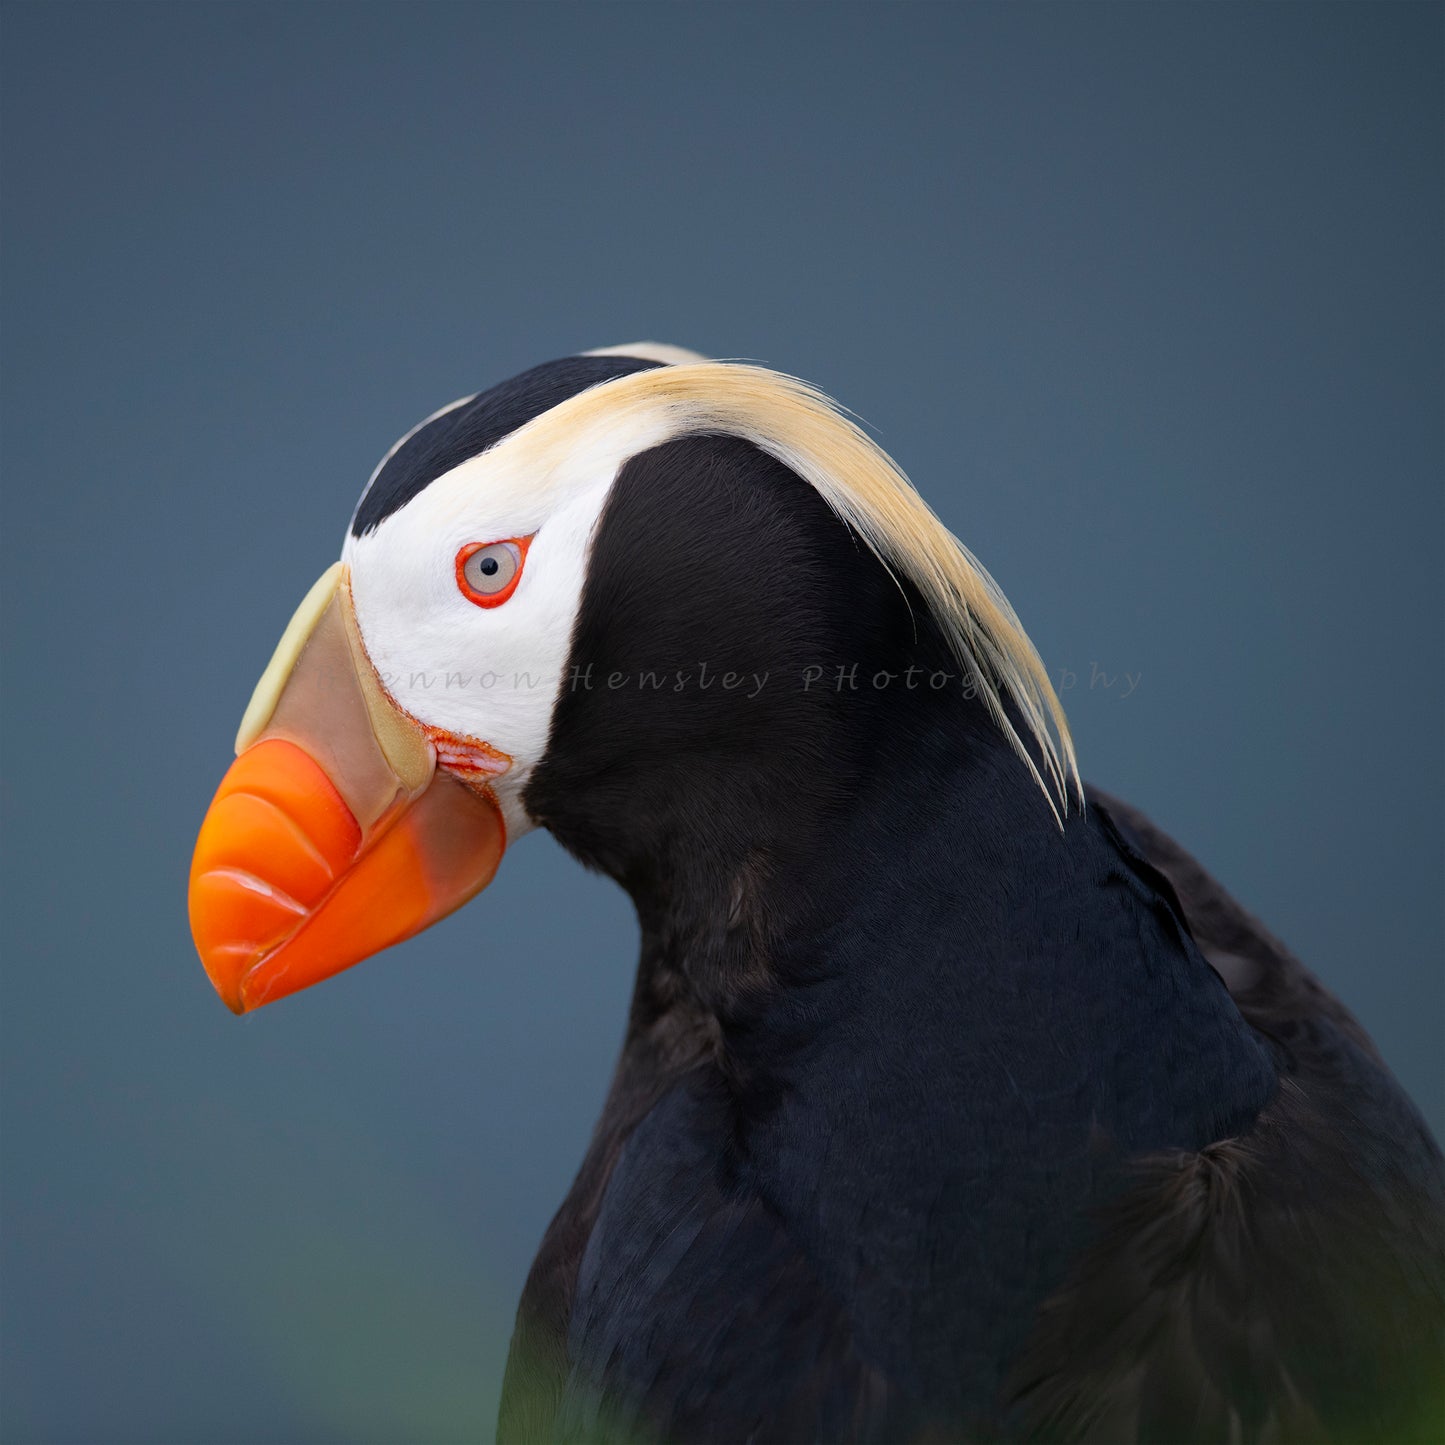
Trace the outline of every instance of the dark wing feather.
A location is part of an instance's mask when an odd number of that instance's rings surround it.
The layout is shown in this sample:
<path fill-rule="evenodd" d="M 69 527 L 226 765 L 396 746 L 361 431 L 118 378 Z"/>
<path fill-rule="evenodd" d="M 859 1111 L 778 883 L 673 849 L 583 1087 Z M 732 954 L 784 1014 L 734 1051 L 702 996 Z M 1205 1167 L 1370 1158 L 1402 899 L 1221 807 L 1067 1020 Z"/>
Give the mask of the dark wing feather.
<path fill-rule="evenodd" d="M 1281 1064 L 1281 1089 L 1248 1135 L 1192 1152 L 1137 1161 L 1123 1195 L 1110 1205 L 1095 1243 L 1039 1317 L 1037 1332 L 1012 1373 L 1008 1399 L 1018 1433 L 1037 1440 L 1398 1442 L 1438 1439 L 1445 1413 L 1442 1331 L 1445 1325 L 1445 1189 L 1440 1154 L 1427 1129 L 1350 1013 L 1185 851 L 1132 808 L 1092 791 L 1090 804 L 1112 822 L 1125 849 L 1168 882 L 1202 951 L 1223 978 L 1247 1022 L 1273 1043 Z"/>

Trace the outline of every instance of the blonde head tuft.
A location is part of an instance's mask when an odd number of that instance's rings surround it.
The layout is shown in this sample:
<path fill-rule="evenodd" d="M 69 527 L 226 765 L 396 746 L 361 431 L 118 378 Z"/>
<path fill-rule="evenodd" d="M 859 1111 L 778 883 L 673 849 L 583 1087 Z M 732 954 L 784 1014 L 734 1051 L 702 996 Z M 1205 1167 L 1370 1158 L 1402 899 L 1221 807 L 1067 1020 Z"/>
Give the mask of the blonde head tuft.
<path fill-rule="evenodd" d="M 689 433 L 718 432 L 744 438 L 779 460 L 811 484 L 889 569 L 913 582 L 998 725 L 1029 769 L 1062 824 L 1071 791 L 1082 806 L 1082 786 L 1066 717 L 1040 658 L 1003 593 L 978 560 L 944 526 L 893 460 L 824 394 L 798 379 L 751 364 L 682 361 L 616 378 L 570 398 L 518 430 L 503 444 L 515 463 L 524 457 L 533 484 L 543 488 L 566 468 L 566 454 L 581 436 L 636 439 L 634 452 Z M 1011 699 L 1042 762 L 1042 770 L 1007 714 L 1004 699 Z"/>

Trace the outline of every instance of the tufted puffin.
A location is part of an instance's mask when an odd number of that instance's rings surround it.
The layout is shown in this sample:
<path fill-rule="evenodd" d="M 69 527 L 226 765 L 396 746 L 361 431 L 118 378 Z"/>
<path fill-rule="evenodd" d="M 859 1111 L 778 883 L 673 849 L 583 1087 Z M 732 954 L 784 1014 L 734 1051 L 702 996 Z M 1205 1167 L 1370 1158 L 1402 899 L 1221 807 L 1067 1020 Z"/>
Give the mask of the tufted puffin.
<path fill-rule="evenodd" d="M 1131 808 L 1082 784 L 1065 718 L 1037 653 L 998 587 L 870 438 L 812 386 L 772 371 L 645 342 L 555 360 L 438 411 L 400 438 L 369 479 L 336 562 L 307 595 L 257 687 L 196 846 L 189 893 L 193 934 L 213 986 L 236 1013 L 261 1007 L 413 935 L 484 889 L 507 846 L 538 826 L 630 894 L 642 945 L 622 1055 L 586 1157 L 542 1244 L 519 1307 L 497 1432 L 501 1442 L 1398 1441 L 1439 1438 L 1445 1281 L 1445 1179 L 1439 1147 L 1359 1025 L 1287 950 L 1171 839 Z"/>

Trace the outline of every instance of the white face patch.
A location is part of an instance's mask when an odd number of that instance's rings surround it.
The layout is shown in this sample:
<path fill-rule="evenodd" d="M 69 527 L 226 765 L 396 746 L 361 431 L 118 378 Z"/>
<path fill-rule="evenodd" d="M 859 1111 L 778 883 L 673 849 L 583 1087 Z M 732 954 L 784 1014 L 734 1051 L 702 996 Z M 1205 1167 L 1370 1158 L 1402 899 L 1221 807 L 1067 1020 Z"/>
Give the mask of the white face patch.
<path fill-rule="evenodd" d="M 512 838 L 533 827 L 519 800 L 527 779 L 544 752 L 581 597 L 592 533 L 613 479 L 608 475 L 541 518 L 533 508 L 508 506 L 483 484 L 461 487 L 455 473 L 436 481 L 367 536 L 348 539 L 342 558 L 350 564 L 352 595 L 362 638 L 375 669 L 395 702 L 423 724 L 491 745 L 514 760 L 511 769 L 493 784 Z M 466 544 L 533 536 L 517 587 L 503 604 L 484 608 L 467 599 L 457 584 L 456 555 Z"/>
<path fill-rule="evenodd" d="M 651 417 L 631 415 L 615 423 L 580 428 L 573 447 L 545 463 L 525 444 L 527 427 L 437 479 L 363 537 L 348 536 L 341 559 L 350 567 L 352 597 L 363 642 L 383 685 L 400 707 L 424 725 L 485 743 L 511 757 L 513 767 L 492 783 L 513 839 L 535 826 L 520 802 L 527 781 L 546 749 L 554 707 L 562 687 L 595 529 L 619 468 L 628 458 L 666 439 L 668 421 L 660 409 Z M 457 554 L 466 545 L 531 537 L 520 579 L 508 599 L 495 607 L 480 607 L 461 592 L 456 575 Z"/>

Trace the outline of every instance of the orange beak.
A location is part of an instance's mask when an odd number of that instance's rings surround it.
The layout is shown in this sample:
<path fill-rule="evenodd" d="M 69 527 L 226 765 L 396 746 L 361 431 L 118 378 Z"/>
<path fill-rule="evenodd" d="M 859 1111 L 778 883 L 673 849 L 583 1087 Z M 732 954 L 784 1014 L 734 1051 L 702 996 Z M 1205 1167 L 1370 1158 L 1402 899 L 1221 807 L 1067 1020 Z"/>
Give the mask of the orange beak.
<path fill-rule="evenodd" d="M 370 667 L 357 632 L 344 568 L 338 563 L 317 583 L 290 624 L 252 700 L 237 740 L 237 759 L 226 774 L 201 827 L 190 875 L 189 906 L 193 936 L 207 973 L 225 1003 L 238 1014 L 308 986 L 422 930 L 469 900 L 492 879 L 505 846 L 505 828 L 496 801 L 486 788 L 437 772 L 435 751 L 420 726 L 393 705 Z"/>

